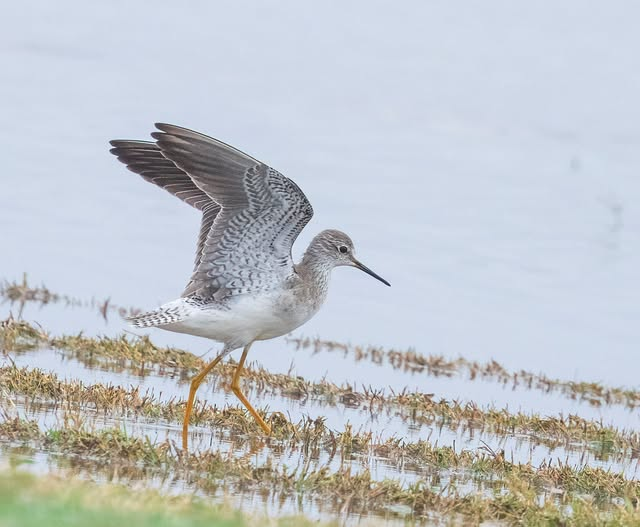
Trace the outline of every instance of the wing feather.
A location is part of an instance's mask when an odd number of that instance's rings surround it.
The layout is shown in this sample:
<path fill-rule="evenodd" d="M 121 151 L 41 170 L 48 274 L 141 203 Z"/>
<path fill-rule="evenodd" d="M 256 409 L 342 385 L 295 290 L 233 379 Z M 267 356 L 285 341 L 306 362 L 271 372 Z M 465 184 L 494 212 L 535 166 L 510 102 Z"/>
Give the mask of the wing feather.
<path fill-rule="evenodd" d="M 194 295 L 219 300 L 227 296 L 272 288 L 294 273 L 291 251 L 294 241 L 313 215 L 313 210 L 307 198 L 297 185 L 283 175 L 252 157 L 220 141 L 187 129 L 167 124 L 155 124 L 159 131 L 152 134 L 163 156 L 188 175 L 198 188 L 207 194 L 211 200 L 222 207 L 216 216 L 202 248 L 202 257 L 183 295 Z"/>
<path fill-rule="evenodd" d="M 202 259 L 204 245 L 208 234 L 215 219 L 220 210 L 220 206 L 212 200 L 210 196 L 200 189 L 193 181 L 188 174 L 179 168 L 170 160 L 163 156 L 162 152 L 155 142 L 124 140 L 109 141 L 113 148 L 109 151 L 113 154 L 133 172 L 142 176 L 145 180 L 154 184 L 174 195 L 186 203 L 202 212 L 202 220 L 197 244 L 194 271 L 199 267 Z"/>

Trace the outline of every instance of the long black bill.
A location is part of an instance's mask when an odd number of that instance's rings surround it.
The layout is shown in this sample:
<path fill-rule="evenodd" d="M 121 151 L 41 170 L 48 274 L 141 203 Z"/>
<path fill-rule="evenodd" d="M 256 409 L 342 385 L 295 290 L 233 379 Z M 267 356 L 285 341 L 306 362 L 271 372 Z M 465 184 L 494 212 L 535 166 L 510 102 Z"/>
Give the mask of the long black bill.
<path fill-rule="evenodd" d="M 375 278 L 383 283 L 388 286 L 392 285 L 377 274 L 367 267 L 358 261 L 354 259 L 353 262 L 355 266 L 364 272 Z"/>

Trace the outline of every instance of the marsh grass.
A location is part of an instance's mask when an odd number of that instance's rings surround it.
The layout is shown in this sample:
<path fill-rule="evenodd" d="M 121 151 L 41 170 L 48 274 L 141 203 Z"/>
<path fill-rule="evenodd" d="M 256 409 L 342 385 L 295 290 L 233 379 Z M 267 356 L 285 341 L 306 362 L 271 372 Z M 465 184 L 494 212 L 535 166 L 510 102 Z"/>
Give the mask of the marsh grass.
<path fill-rule="evenodd" d="M 559 467 L 548 473 L 574 482 L 575 492 L 566 492 L 561 496 L 553 492 L 541 493 L 540 483 L 530 481 L 514 470 L 507 473 L 501 487 L 490 495 L 472 494 L 461 495 L 454 488 L 434 491 L 422 480 L 404 488 L 398 480 L 375 481 L 367 470 L 355 474 L 349 469 L 307 471 L 303 469 L 292 469 L 277 464 L 270 458 L 258 464 L 252 457 L 232 457 L 219 451 L 186 454 L 167 441 L 155 444 L 148 440 L 129 436 L 118 428 L 94 432 L 79 428 L 41 430 L 35 425 L 16 418 L 3 422 L 0 433 L 22 438 L 21 442 L 50 451 L 94 461 L 96 465 L 112 471 L 116 467 L 160 467 L 187 476 L 192 486 L 205 492 L 215 491 L 228 484 L 237 488 L 263 490 L 278 499 L 294 498 L 302 493 L 309 493 L 315 498 L 331 503 L 340 510 L 360 514 L 369 511 L 384 515 L 401 507 L 408 508 L 415 518 L 425 518 L 436 513 L 442 517 L 460 515 L 467 520 L 477 522 L 489 519 L 534 525 L 562 522 L 566 525 L 593 525 L 605 517 L 610 521 L 626 524 L 640 521 L 640 514 L 636 509 L 638 487 L 636 482 L 623 483 L 604 471 L 591 470 L 575 473 L 568 467 Z M 584 487 L 599 489 L 600 496 L 585 496 Z M 616 499 L 611 499 L 610 490 L 615 490 Z M 28 439 L 23 433 L 29 431 Z"/>
<path fill-rule="evenodd" d="M 577 382 L 550 378 L 542 373 L 535 373 L 522 370 L 511 372 L 498 362 L 493 360 L 486 363 L 471 361 L 462 357 L 451 359 L 438 355 L 424 355 L 411 348 L 406 350 L 388 349 L 375 346 L 365 346 L 353 345 L 316 338 L 298 337 L 286 339 L 300 349 L 311 349 L 315 352 L 339 352 L 345 355 L 351 355 L 357 361 L 366 361 L 413 373 L 425 374 L 436 377 L 445 376 L 464 375 L 466 379 L 472 381 L 477 379 L 490 380 L 509 386 L 514 389 L 519 387 L 538 390 L 546 393 L 555 392 L 571 399 L 597 406 L 617 404 L 632 409 L 640 408 L 640 391 L 622 387 L 610 387 L 594 382 Z M 51 303 L 62 303 L 67 306 L 95 308 L 106 320 L 108 313 L 113 312 L 122 317 L 130 316 L 141 312 L 136 308 L 119 306 L 108 299 L 98 301 L 94 299 L 85 300 L 53 292 L 43 285 L 34 287 L 29 284 L 25 273 L 22 282 L 4 281 L 0 286 L 0 296 L 12 303 L 18 303 L 21 313 L 24 305 L 31 302 L 43 305 Z"/>
<path fill-rule="evenodd" d="M 584 402 L 596 407 L 615 404 L 624 406 L 631 410 L 640 407 L 640 391 L 621 387 L 609 387 L 593 382 L 578 382 L 553 379 L 541 373 L 538 374 L 522 370 L 512 373 L 495 360 L 485 363 L 481 363 L 463 358 L 449 359 L 439 355 L 422 355 L 414 349 L 400 350 L 369 346 L 352 345 L 315 338 L 302 337 L 296 338 L 288 337 L 287 341 L 294 344 L 297 349 L 311 349 L 314 353 L 325 352 L 336 352 L 353 357 L 356 362 L 364 361 L 383 366 L 389 366 L 394 369 L 437 377 L 463 376 L 470 381 L 478 379 L 495 381 L 513 389 L 520 387 L 541 391 L 545 393 L 556 392 L 570 399 Z"/>
<path fill-rule="evenodd" d="M 307 454 L 322 451 L 332 459 L 337 454 L 343 459 L 349 459 L 353 454 L 361 453 L 369 457 L 382 458 L 395 465 L 402 464 L 408 468 L 429 466 L 434 469 L 463 470 L 470 476 L 490 476 L 501 480 L 514 476 L 540 489 L 552 487 L 562 492 L 583 492 L 607 496 L 637 496 L 640 492 L 640 483 L 626 480 L 623 475 L 586 466 L 578 468 L 549 459 L 536 468 L 530 463 L 514 463 L 506 460 L 504 452 L 494 452 L 488 448 L 457 451 L 451 447 L 437 447 L 427 441 L 408 442 L 399 438 L 377 439 L 370 433 L 355 433 L 348 424 L 343 431 L 334 431 L 327 428 L 321 419 L 304 419 L 297 423 L 291 423 L 278 414 L 273 414 L 270 420 L 273 427 L 273 434 L 261 442 L 263 448 L 277 450 L 278 445 Z M 130 419 L 141 417 L 180 422 L 184 411 L 185 401 L 158 402 L 150 393 L 141 393 L 138 388 L 127 389 L 98 383 L 86 386 L 81 383 L 61 381 L 54 375 L 36 369 L 9 367 L 0 368 L 0 380 L 9 393 L 32 399 L 29 407 L 37 406 L 36 399 L 43 399 L 58 408 L 75 409 L 79 414 L 90 409 L 102 414 L 126 415 Z M 212 426 L 220 433 L 225 432 L 230 438 L 261 436 L 260 431 L 253 418 L 243 410 L 236 408 L 219 409 L 214 406 L 201 405 L 194 414 L 193 424 Z M 0 426 L 0 436 L 13 441 L 25 441 L 38 435 L 38 427 L 29 421 L 6 419 Z M 66 431 L 56 431 L 49 434 L 60 434 Z"/>
<path fill-rule="evenodd" d="M 25 272 L 22 282 L 10 281 L 5 280 L 0 285 L 0 297 L 5 298 L 11 305 L 18 304 L 18 318 L 20 318 L 25 306 L 29 303 L 35 303 L 41 306 L 60 303 L 68 307 L 76 307 L 89 308 L 95 310 L 107 321 L 109 314 L 114 313 L 122 317 L 133 316 L 141 311 L 135 308 L 121 306 L 111 302 L 110 298 L 99 300 L 93 298 L 89 300 L 77 298 L 69 295 L 55 293 L 45 286 L 30 286 Z"/>
<path fill-rule="evenodd" d="M 23 321 L 17 320 L 10 318 L 0 322 L 0 351 L 6 353 L 10 351 L 19 352 L 29 351 L 37 348 L 47 342 L 48 336 L 44 331 Z"/>
<path fill-rule="evenodd" d="M 360 391 L 349 385 L 339 386 L 326 380 L 314 382 L 284 374 L 273 374 L 259 367 L 248 367 L 244 370 L 243 381 L 257 391 L 295 399 L 312 399 L 326 405 L 365 409 L 371 413 L 391 412 L 413 423 L 430 426 L 440 426 L 492 434 L 525 436 L 532 442 L 553 447 L 562 446 L 568 449 L 585 448 L 602 460 L 613 455 L 635 459 L 640 456 L 640 434 L 630 430 L 622 430 L 574 415 L 561 416 L 543 416 L 533 413 L 512 413 L 505 409 L 482 408 L 470 402 L 434 400 L 433 395 L 405 390 L 400 392 L 364 389 Z M 207 364 L 202 359 L 184 350 L 155 346 L 148 337 L 136 338 L 127 336 L 94 338 L 81 335 L 52 337 L 24 322 L 10 319 L 0 324 L 0 339 L 5 350 L 35 349 L 53 347 L 90 366 L 109 365 L 138 374 L 157 368 L 175 370 L 178 376 L 186 379 Z M 236 365 L 231 361 L 217 366 L 210 378 L 221 378 L 225 384 L 230 384 Z"/>
<path fill-rule="evenodd" d="M 279 443 L 306 453 L 321 450 L 333 457 L 337 451 L 344 460 L 356 453 L 383 458 L 394 464 L 402 463 L 407 467 L 429 466 L 436 470 L 445 469 L 464 470 L 470 476 L 489 477 L 503 481 L 513 478 L 523 481 L 540 490 L 553 488 L 557 494 L 574 493 L 589 493 L 595 498 L 607 500 L 613 497 L 636 500 L 640 492 L 640 482 L 626 480 L 623 475 L 587 466 L 575 468 L 566 463 L 547 461 L 537 468 L 528 463 L 514 463 L 507 460 L 503 452 L 493 452 L 488 449 L 456 452 L 452 447 L 437 447 L 426 441 L 407 442 L 395 437 L 380 442 L 369 433 L 354 433 L 349 425 L 341 432 L 329 430 L 321 420 L 304 419 L 298 424 L 290 423 L 277 415 L 272 419 L 273 436 L 262 441 L 263 447 L 276 447 Z M 185 401 L 158 402 L 149 393 L 143 394 L 136 388 L 127 390 L 118 386 L 107 386 L 98 383 L 86 386 L 81 383 L 60 381 L 55 375 L 38 370 L 11 366 L 0 369 L 0 380 L 10 393 L 53 401 L 56 407 L 96 410 L 101 413 L 121 413 L 133 418 L 140 416 L 181 421 Z M 153 465 L 166 461 L 166 454 L 171 449 L 151 450 L 137 438 L 131 438 L 116 431 L 90 432 L 78 427 L 69 429 L 51 430 L 46 433 L 46 442 L 64 447 L 78 455 L 96 455 L 96 445 L 110 444 L 113 455 L 120 460 L 139 461 Z M 244 411 L 236 408 L 224 409 L 204 405 L 196 413 L 195 423 L 215 427 L 219 432 L 226 431 L 229 436 L 261 434 L 252 418 Z M 35 423 L 18 419 L 8 419 L 0 425 L 0 436 L 12 441 L 29 441 L 40 436 L 40 431 Z M 105 457 L 106 448 L 99 448 L 100 456 Z"/>
<path fill-rule="evenodd" d="M 260 411 L 272 425 L 273 435 L 265 439 L 248 413 L 237 407 L 222 408 L 198 403 L 191 423 L 216 429 L 220 440 L 230 440 L 232 449 L 187 453 L 170 440 L 158 442 L 129 434 L 119 428 L 93 429 L 89 415 L 179 424 L 184 414 L 184 400 L 159 401 L 152 392 L 112 385 L 66 381 L 38 369 L 15 367 L 9 354 L 54 348 L 92 368 L 97 366 L 140 375 L 171 372 L 184 382 L 206 363 L 187 351 L 156 346 L 150 339 L 125 336 L 91 338 L 81 334 L 52 337 L 42 328 L 11 318 L 0 323 L 0 351 L 8 355 L 8 364 L 0 368 L 0 444 L 3 451 L 27 455 L 46 453 L 59 468 L 73 466 L 77 473 L 133 483 L 155 477 L 186 481 L 187 487 L 210 496 L 230 491 L 237 495 L 248 492 L 276 502 L 309 500 L 342 513 L 399 516 L 414 520 L 476 524 L 485 520 L 517 525 L 640 525 L 640 482 L 613 471 L 549 459 L 537 464 L 512 462 L 504 452 L 486 448 L 467 450 L 393 437 L 385 439 L 351 429 L 330 430 L 322 417 L 291 422 L 283 414 Z M 459 432 L 486 432 L 501 436 L 526 436 L 531 443 L 565 447 L 569 451 L 591 451 L 600 459 L 615 458 L 635 461 L 640 455 L 640 438 L 637 432 L 618 429 L 576 416 L 540 416 L 434 398 L 432 394 L 340 386 L 328 381 L 316 382 L 248 367 L 243 382 L 256 392 L 303 400 L 311 399 L 322 404 L 398 415 L 409 423 L 450 428 Z M 320 340 L 293 339 L 295 346 L 319 351 L 335 351 L 375 363 L 420 374 L 490 380 L 515 387 L 551 391 L 594 405 L 620 404 L 632 409 L 640 406 L 640 392 L 588 383 L 571 383 L 528 372 L 510 372 L 496 362 L 482 364 L 465 360 L 422 355 L 413 350 L 403 351 L 345 345 Z M 42 498 L 42 513 L 15 499 L 14 488 L 22 488 L 21 475 L 0 473 L 0 525 L 6 511 L 24 519 L 20 525 L 41 524 L 61 511 L 58 503 L 75 504 L 75 483 L 69 483 L 70 502 L 53 493 Z M 193 498 L 171 498 L 150 492 L 148 511 L 142 505 L 146 498 L 133 499 L 135 524 L 200 525 L 190 514 L 204 505 Z M 96 308 L 101 315 L 134 313 L 109 302 L 87 302 L 50 292 L 46 287 L 31 288 L 25 279 L 22 284 L 6 283 L 0 288 L 0 296 L 23 307 L 27 302 L 52 303 Z M 101 525 L 92 515 L 122 520 L 123 509 L 129 515 L 128 506 L 113 499 L 114 506 L 92 497 L 90 509 L 78 524 Z M 19 418 L 16 405 L 36 411 L 52 409 L 63 417 L 55 427 L 43 429 L 35 422 Z M 382 460 L 405 471 L 389 479 L 375 479 L 367 468 L 373 460 Z M 237 515 L 217 517 L 210 507 L 205 514 L 209 525 L 245 525 L 248 519 Z M 212 376 L 227 386 L 236 367 L 233 361 L 219 366 Z M 299 463 L 289 468 L 280 457 L 284 451 L 298 453 Z M 178 507 L 185 507 L 185 523 L 173 523 Z M 24 483 L 24 495 L 39 487 L 32 481 Z M 418 479 L 404 480 L 401 475 L 412 472 Z M 169 502 L 169 510 L 162 509 L 162 501 Z M 122 492 L 132 496 L 129 484 Z"/>

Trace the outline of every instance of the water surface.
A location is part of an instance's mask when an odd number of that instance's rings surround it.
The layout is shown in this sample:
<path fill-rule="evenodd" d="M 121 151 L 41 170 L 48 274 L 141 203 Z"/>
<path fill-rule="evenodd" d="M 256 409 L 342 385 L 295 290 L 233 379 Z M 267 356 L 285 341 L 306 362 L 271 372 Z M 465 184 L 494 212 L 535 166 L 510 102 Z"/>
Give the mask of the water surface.
<path fill-rule="evenodd" d="M 31 0 L 5 8 L 0 26 L 0 139 L 4 162 L 0 177 L 0 278 L 19 281 L 24 273 L 55 291 L 84 299 L 109 297 L 119 305 L 152 308 L 179 295 L 191 272 L 199 214 L 126 170 L 107 152 L 109 138 L 147 138 L 154 121 L 167 121 L 200 130 L 247 151 L 295 180 L 313 203 L 315 216 L 293 249 L 297 258 L 314 234 L 324 228 L 342 228 L 354 238 L 360 259 L 391 282 L 391 289 L 352 269 L 336 269 L 326 307 L 297 333 L 336 341 L 378 345 L 485 362 L 493 358 L 510 370 L 541 372 L 555 378 L 638 388 L 637 345 L 640 340 L 640 148 L 639 4 L 622 0 L 600 5 L 545 0 L 526 5 L 497 0 L 481 2 L 405 2 L 401 6 L 362 1 L 330 6 L 284 1 L 276 5 L 194 2 L 187 6 L 163 0 L 131 4 L 115 1 L 92 6 L 76 0 Z M 552 415 L 573 413 L 626 428 L 639 429 L 638 414 L 617 406 L 597 408 L 553 394 L 511 389 L 494 383 L 411 375 L 333 354 L 300 351 L 278 339 L 254 345 L 250 358 L 272 371 L 386 389 L 414 389 L 444 398 Z M 120 334 L 127 326 L 115 316 L 106 322 L 89 309 L 28 305 L 22 315 L 55 333 Z M 324 412 L 337 428 L 349 420 L 394 433 L 418 434 L 397 421 L 361 422 L 357 412 L 323 408 L 272 398 L 267 404 L 293 414 Z M 53 352 L 21 355 L 23 363 L 94 381 L 112 381 L 112 374 L 66 362 Z M 203 354 L 218 349 L 206 340 L 154 330 L 153 341 Z M 187 388 L 173 379 L 150 376 L 141 379 L 121 374 L 117 381 L 172 395 Z M 507 449 L 526 460 L 530 448 L 510 437 Z M 209 388 L 200 395 L 218 404 L 228 403 L 226 394 Z M 17 308 L 0 304 L 0 319 Z M 452 431 L 440 443 L 461 439 Z M 176 435 L 175 427 L 159 433 Z"/>

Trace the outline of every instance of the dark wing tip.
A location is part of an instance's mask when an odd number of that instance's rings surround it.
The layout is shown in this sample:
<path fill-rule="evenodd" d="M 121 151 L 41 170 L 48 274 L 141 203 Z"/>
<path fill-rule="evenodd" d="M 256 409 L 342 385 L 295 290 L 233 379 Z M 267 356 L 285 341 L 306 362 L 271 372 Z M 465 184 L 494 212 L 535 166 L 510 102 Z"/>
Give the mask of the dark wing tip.
<path fill-rule="evenodd" d="M 205 135 L 190 129 L 183 127 L 166 123 L 161 123 L 157 122 L 159 123 L 154 123 L 155 127 L 162 132 L 173 135 L 186 136 L 194 136 L 207 137 Z M 155 133 L 159 135 L 157 131 L 151 134 L 151 135 L 155 137 Z"/>
<path fill-rule="evenodd" d="M 123 148 L 130 147 L 133 145 L 131 144 L 139 143 L 139 141 L 130 140 L 118 139 L 113 139 L 115 140 L 110 140 L 109 143 L 112 147 L 119 148 Z"/>
<path fill-rule="evenodd" d="M 161 132 L 154 132 L 150 135 L 157 140 L 169 137 L 185 140 L 195 141 L 203 143 L 211 143 L 224 146 L 225 148 L 237 151 L 246 157 L 250 157 L 234 148 L 214 138 L 200 132 L 198 132 L 188 128 L 166 123 L 155 123 L 155 127 Z"/>
<path fill-rule="evenodd" d="M 134 140 L 112 140 L 108 143 L 113 147 L 108 151 L 112 154 L 117 156 L 124 155 L 129 156 L 132 154 L 139 154 L 145 152 L 159 150 L 155 142 Z"/>
<path fill-rule="evenodd" d="M 150 141 L 132 140 L 114 139 L 116 140 L 110 140 L 109 144 L 115 147 L 131 148 L 144 149 L 157 149 L 155 142 Z"/>

